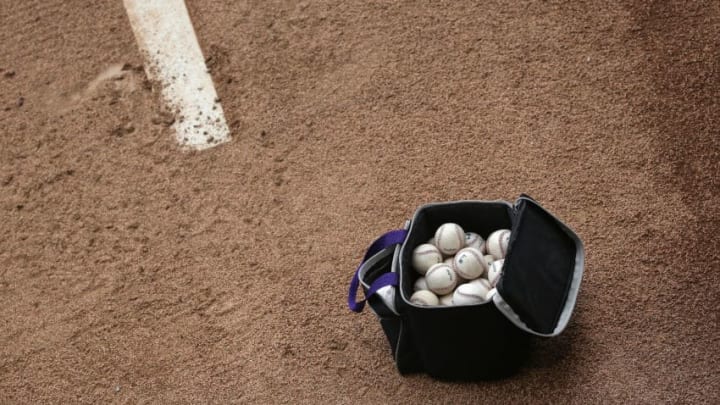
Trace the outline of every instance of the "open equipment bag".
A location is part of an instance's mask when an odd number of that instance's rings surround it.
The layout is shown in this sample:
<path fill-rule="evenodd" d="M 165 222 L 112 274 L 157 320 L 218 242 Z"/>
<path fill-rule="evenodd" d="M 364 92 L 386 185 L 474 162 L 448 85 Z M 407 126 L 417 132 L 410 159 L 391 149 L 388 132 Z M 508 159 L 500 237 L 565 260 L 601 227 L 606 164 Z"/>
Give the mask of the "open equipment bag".
<path fill-rule="evenodd" d="M 567 325 L 575 306 L 584 268 L 584 251 L 582 242 L 573 231 L 528 196 L 523 195 L 513 204 L 503 201 L 462 201 L 428 204 L 419 208 L 404 228 L 385 233 L 371 245 L 351 281 L 348 304 L 352 311 L 361 313 L 366 300 L 356 301 L 357 290 L 362 286 L 367 302 L 377 316 L 390 344 L 392 354 L 400 374 L 424 372 L 437 379 L 450 380 L 472 380 L 502 378 L 513 374 L 526 359 L 532 336 L 552 337 L 561 333 Z M 412 267 L 412 253 L 414 248 L 430 239 L 438 227 L 447 222 L 457 223 L 467 232 L 476 232 L 484 238 L 497 229 L 511 229 L 511 235 L 502 272 L 496 284 L 497 292 L 485 303 L 457 306 L 420 306 L 410 302 L 414 282 L 419 276 Z"/>

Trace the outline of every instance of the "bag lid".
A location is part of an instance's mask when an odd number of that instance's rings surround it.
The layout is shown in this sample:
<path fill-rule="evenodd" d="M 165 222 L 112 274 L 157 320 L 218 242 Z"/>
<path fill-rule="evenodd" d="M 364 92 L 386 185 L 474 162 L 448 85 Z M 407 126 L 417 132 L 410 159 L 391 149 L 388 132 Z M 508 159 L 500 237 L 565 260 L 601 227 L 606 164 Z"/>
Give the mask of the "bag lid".
<path fill-rule="evenodd" d="M 515 203 L 512 231 L 502 273 L 497 284 L 497 293 L 493 297 L 493 301 L 499 310 L 518 327 L 530 333 L 541 336 L 556 336 L 564 330 L 574 309 L 584 268 L 584 250 L 582 242 L 572 230 L 526 195 L 522 195 Z"/>

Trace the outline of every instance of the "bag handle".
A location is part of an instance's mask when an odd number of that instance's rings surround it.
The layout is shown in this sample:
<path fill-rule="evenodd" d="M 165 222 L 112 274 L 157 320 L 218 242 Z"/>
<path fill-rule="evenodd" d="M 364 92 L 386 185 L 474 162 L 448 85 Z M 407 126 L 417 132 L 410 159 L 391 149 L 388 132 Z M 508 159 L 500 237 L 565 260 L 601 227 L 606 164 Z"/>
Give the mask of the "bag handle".
<path fill-rule="evenodd" d="M 350 283 L 348 298 L 348 306 L 351 311 L 359 313 L 364 309 L 365 303 L 369 297 L 376 293 L 379 289 L 388 286 L 396 286 L 400 283 L 397 273 L 389 272 L 382 275 L 372 282 L 364 298 L 360 301 L 356 301 L 357 292 L 360 285 L 359 276 L 359 272 L 365 262 L 376 254 L 386 249 L 402 243 L 405 241 L 408 231 L 404 229 L 399 229 L 385 233 L 373 242 L 367 250 L 361 263 L 358 267 L 353 276 Z"/>

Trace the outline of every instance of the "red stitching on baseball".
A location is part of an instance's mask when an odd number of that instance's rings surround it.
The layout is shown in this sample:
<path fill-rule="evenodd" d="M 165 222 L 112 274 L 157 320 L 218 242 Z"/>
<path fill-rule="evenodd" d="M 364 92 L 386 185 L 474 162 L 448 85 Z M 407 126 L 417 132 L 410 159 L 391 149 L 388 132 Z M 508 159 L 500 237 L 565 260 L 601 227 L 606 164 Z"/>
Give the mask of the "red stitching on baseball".
<path fill-rule="evenodd" d="M 481 265 L 484 263 L 484 258 L 483 260 L 482 253 L 479 258 L 478 256 L 478 253 L 475 251 L 478 249 L 474 248 L 470 248 L 472 249 L 467 251 L 474 257 Z"/>
<path fill-rule="evenodd" d="M 442 240 L 442 235 L 444 230 L 444 226 L 442 226 L 436 231 L 435 238 L 435 242 L 437 246 L 436 247 L 442 252 L 440 253 L 445 253 L 440 245 L 440 241 Z"/>
<path fill-rule="evenodd" d="M 421 256 L 431 254 L 435 254 L 440 252 L 436 251 L 421 251 L 419 252 L 415 252 L 416 257 L 417 256 Z"/>
<path fill-rule="evenodd" d="M 467 297 L 473 297 L 480 298 L 481 302 L 484 301 L 485 301 L 485 297 L 482 297 L 478 295 L 464 293 L 461 291 L 457 290 L 456 293 L 459 295 Z M 475 305 L 473 304 L 468 304 L 471 305 Z M 467 303 L 466 305 L 468 305 Z"/>

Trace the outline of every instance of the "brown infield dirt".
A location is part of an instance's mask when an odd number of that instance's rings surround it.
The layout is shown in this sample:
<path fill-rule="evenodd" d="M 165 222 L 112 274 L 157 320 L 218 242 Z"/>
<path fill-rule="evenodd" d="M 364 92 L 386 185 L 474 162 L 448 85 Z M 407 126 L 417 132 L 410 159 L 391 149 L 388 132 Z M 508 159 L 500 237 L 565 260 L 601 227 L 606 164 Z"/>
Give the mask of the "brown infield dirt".
<path fill-rule="evenodd" d="M 87 0 L 0 1 L 0 403 L 649 403 L 720 403 L 720 215 L 720 2 L 426 2 L 186 1 L 232 131 L 232 142 L 203 152 L 180 151 L 171 132 L 172 117 L 161 111 L 158 90 L 149 83 L 122 3 Z M 517 375 L 497 381 L 458 384 L 436 381 L 424 375 L 399 376 L 379 324 L 370 312 L 352 315 L 346 307 L 347 284 L 367 245 L 382 232 L 402 225 L 422 203 L 467 199 L 514 200 L 521 192 L 530 194 L 580 234 L 587 252 L 585 274 L 574 317 L 561 337 L 536 341 L 531 357 Z"/>

